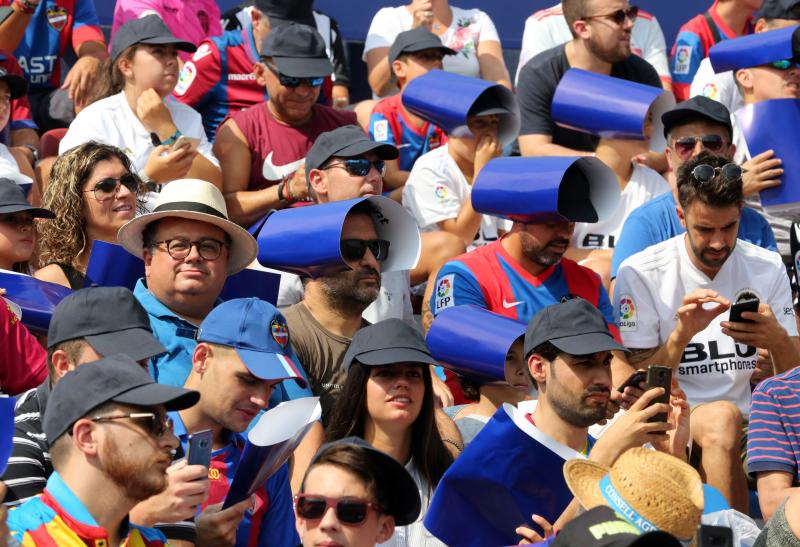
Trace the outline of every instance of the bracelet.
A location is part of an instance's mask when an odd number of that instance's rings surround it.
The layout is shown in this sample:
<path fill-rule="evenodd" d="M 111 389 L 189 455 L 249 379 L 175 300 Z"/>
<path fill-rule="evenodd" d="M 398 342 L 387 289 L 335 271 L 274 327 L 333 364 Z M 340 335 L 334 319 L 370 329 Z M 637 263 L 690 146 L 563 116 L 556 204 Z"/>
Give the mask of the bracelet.
<path fill-rule="evenodd" d="M 296 202 L 297 200 L 291 191 L 291 186 L 290 181 L 286 180 L 282 181 L 284 185 L 284 187 L 286 191 L 286 197 L 287 195 L 286 201 L 291 204 Z"/>
<path fill-rule="evenodd" d="M 182 134 L 180 130 L 176 130 L 172 135 L 165 140 L 163 140 L 161 144 L 165 146 L 168 146 L 174 144 Z"/>
<path fill-rule="evenodd" d="M 446 443 L 448 443 L 455 447 L 457 450 L 462 451 L 464 450 L 464 446 L 463 444 L 451 439 L 447 438 L 442 438 L 441 440 Z"/>
<path fill-rule="evenodd" d="M 284 202 L 288 204 L 288 202 L 284 196 L 284 192 L 283 192 L 285 184 L 285 181 L 282 180 L 278 185 L 277 188 L 277 193 L 279 201 L 283 203 Z"/>
<path fill-rule="evenodd" d="M 28 0 L 15 0 L 14 4 L 16 4 L 22 13 L 29 15 L 33 15 L 38 7 L 38 3 L 33 3 Z"/>

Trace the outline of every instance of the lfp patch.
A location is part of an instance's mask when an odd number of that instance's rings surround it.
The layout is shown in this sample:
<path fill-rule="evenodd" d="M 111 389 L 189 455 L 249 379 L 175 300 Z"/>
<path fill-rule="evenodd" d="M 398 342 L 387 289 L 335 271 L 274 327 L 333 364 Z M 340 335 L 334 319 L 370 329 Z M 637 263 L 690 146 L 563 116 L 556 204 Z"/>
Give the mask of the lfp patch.
<path fill-rule="evenodd" d="M 452 307 L 455 305 L 454 296 L 454 289 L 453 287 L 455 274 L 448 274 L 437 281 L 434 290 L 434 314 L 446 308 Z"/>
<path fill-rule="evenodd" d="M 620 299 L 619 304 L 619 324 L 620 330 L 637 330 L 637 315 L 635 303 L 631 295 L 627 294 L 623 294 Z"/>
<path fill-rule="evenodd" d="M 690 62 L 692 50 L 692 46 L 688 45 L 681 45 L 676 48 L 675 58 L 675 62 L 673 70 L 673 74 L 689 74 L 690 68 Z"/>
<path fill-rule="evenodd" d="M 288 345 L 289 339 L 289 333 L 286 324 L 282 323 L 278 319 L 274 319 L 271 321 L 270 328 L 271 334 L 273 338 L 280 346 L 284 348 Z"/>
<path fill-rule="evenodd" d="M 437 184 L 434 189 L 434 194 L 438 202 L 442 203 L 447 200 L 448 196 L 447 188 L 441 184 Z"/>
<path fill-rule="evenodd" d="M 389 137 L 388 122 L 387 120 L 377 120 L 373 125 L 373 133 L 375 141 L 380 142 L 388 141 Z"/>
<path fill-rule="evenodd" d="M 179 76 L 178 82 L 175 88 L 176 95 L 183 95 L 189 88 L 193 82 L 197 74 L 196 66 L 192 61 L 188 61 L 183 66 Z"/>

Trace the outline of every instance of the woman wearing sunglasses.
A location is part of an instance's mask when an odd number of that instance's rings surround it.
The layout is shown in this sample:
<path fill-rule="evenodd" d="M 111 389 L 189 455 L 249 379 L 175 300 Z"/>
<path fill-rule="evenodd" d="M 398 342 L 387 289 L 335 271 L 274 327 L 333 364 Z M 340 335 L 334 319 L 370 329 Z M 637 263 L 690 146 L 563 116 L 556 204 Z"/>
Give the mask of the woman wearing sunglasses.
<path fill-rule="evenodd" d="M 138 176 L 131 172 L 131 162 L 123 152 L 115 147 L 90 141 L 66 152 L 54 162 L 49 183 L 42 200 L 43 206 L 55 213 L 55 218 L 40 226 L 39 268 L 34 277 L 75 289 L 82 288 L 92 246 L 95 240 L 117 243 L 116 234 L 120 227 L 135 216 L 137 205 L 137 193 L 142 189 Z"/>
<path fill-rule="evenodd" d="M 403 526 L 416 521 L 420 511 L 420 499 L 416 484 L 405 468 L 392 457 L 374 448 L 359 437 L 349 437 L 323 446 L 313 459 L 306 473 L 295 501 L 296 526 L 304 547 L 315 547 L 319 545 L 336 545 L 342 547 L 370 547 L 388 540 L 392 537 L 396 526 Z"/>
<path fill-rule="evenodd" d="M 422 521 L 434 489 L 453 459 L 437 429 L 434 411 L 434 398 L 429 364 L 436 364 L 420 334 L 412 327 L 398 319 L 389 319 L 361 329 L 355 335 L 342 361 L 347 377 L 334 407 L 328 431 L 329 441 L 351 436 L 360 437 L 376 448 L 390 455 L 403 464 L 416 482 L 422 502 L 422 511 L 418 520 L 405 526 L 399 527 L 385 545 L 422 547 L 443 545 L 425 529 Z M 447 441 L 460 446 L 460 439 Z"/>

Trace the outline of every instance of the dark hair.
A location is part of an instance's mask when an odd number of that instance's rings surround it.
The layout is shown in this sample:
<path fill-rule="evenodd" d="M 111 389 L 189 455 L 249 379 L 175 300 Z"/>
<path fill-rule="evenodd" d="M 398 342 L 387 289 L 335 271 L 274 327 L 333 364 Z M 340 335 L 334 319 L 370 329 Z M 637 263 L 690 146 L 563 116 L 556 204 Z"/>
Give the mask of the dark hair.
<path fill-rule="evenodd" d="M 481 384 L 465 377 L 458 375 L 456 377 L 461 388 L 464 394 L 465 398 L 471 401 L 478 401 L 480 398 L 480 393 L 479 391 Z"/>
<path fill-rule="evenodd" d="M 84 348 L 90 344 L 83 338 L 78 338 L 76 339 L 66 340 L 48 349 L 47 354 L 47 360 L 49 379 L 52 385 L 56 379 L 56 372 L 52 360 L 52 356 L 56 350 L 61 350 L 65 352 L 70 361 L 77 363 Z"/>
<path fill-rule="evenodd" d="M 61 464 L 66 461 L 68 455 L 72 437 L 71 433 L 74 426 L 75 420 L 66 431 L 59 436 L 59 437 L 49 444 L 49 452 L 51 461 L 53 468 L 58 472 L 61 468 Z M 106 415 L 120 408 L 119 404 L 115 403 L 111 401 L 107 401 L 90 410 L 82 418 L 98 415 Z"/>
<path fill-rule="evenodd" d="M 426 364 L 420 364 L 424 385 L 424 394 L 420 414 L 411 426 L 411 455 L 420 473 L 428 482 L 431 489 L 435 488 L 445 471 L 453 461 L 453 457 L 444 444 L 436 424 L 433 390 L 430 369 Z M 337 399 L 332 411 L 327 434 L 327 440 L 332 441 L 351 436 L 364 437 L 365 416 L 367 411 L 366 402 L 366 386 L 374 367 L 364 365 L 354 360 L 342 389 Z"/>
<path fill-rule="evenodd" d="M 143 44 L 135 44 L 121 52 L 116 59 L 112 60 L 110 57 L 104 61 L 100 71 L 102 77 L 92 102 L 117 94 L 123 90 L 125 83 L 125 77 L 119 69 L 118 64 L 119 60 L 123 58 L 129 61 L 132 60 L 137 50 Z"/>
<path fill-rule="evenodd" d="M 152 249 L 156 243 L 156 233 L 160 222 L 166 218 L 171 218 L 169 217 L 161 217 L 146 224 L 142 231 L 142 235 L 143 249 Z M 231 236 L 227 232 L 223 230 L 224 234 L 224 241 L 226 245 L 230 246 L 232 242 Z M 181 217 L 173 217 L 177 219 Z"/>
<path fill-rule="evenodd" d="M 562 8 L 563 14 L 572 35 L 575 36 L 575 32 L 573 28 L 573 23 L 578 20 L 582 19 L 585 15 L 587 0 L 562 0 Z"/>
<path fill-rule="evenodd" d="M 707 182 L 699 182 L 692 174 L 694 168 L 702 164 L 707 164 L 718 169 L 731 162 L 729 158 L 704 151 L 695 157 L 688 160 L 679 168 L 677 175 L 677 182 L 679 202 L 684 209 L 697 200 L 705 204 L 716 207 L 722 207 L 739 204 L 743 201 L 743 190 L 741 177 L 735 180 L 728 179 L 720 172 Z"/>
<path fill-rule="evenodd" d="M 560 350 L 549 341 L 545 341 L 528 352 L 525 357 L 527 360 L 532 354 L 536 354 L 551 363 L 563 352 Z M 539 383 L 531 376 L 531 380 L 532 384 L 537 386 L 537 390 Z M 528 367 L 528 372 L 530 376 L 530 370 Z"/>

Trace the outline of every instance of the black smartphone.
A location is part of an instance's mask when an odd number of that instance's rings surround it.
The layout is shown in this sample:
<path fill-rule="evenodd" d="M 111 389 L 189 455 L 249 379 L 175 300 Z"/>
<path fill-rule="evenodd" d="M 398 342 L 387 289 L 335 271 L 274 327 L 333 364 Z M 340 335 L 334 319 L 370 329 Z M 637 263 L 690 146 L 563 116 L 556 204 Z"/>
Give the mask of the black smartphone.
<path fill-rule="evenodd" d="M 162 144 L 160 139 L 157 133 L 151 131 L 150 136 L 151 142 L 154 147 L 158 147 Z"/>
<path fill-rule="evenodd" d="M 631 387 L 640 388 L 639 384 L 646 381 L 647 376 L 647 372 L 644 370 L 637 370 L 621 385 L 617 389 L 618 392 L 623 393 L 626 387 Z"/>
<path fill-rule="evenodd" d="M 697 542 L 698 547 L 733 547 L 733 534 L 731 528 L 722 526 L 700 525 L 698 529 Z"/>
<path fill-rule="evenodd" d="M 760 302 L 758 298 L 754 298 L 750 299 L 744 300 L 735 303 L 731 307 L 729 315 L 729 321 L 734 322 L 753 323 L 754 321 L 750 319 L 746 319 L 742 318 L 741 314 L 746 311 L 751 312 L 758 312 Z"/>
<path fill-rule="evenodd" d="M 207 429 L 190 434 L 188 439 L 187 462 L 190 465 L 202 465 L 208 468 L 210 464 L 211 458 L 213 438 L 213 433 L 211 429 Z"/>
<path fill-rule="evenodd" d="M 671 391 L 672 368 L 658 365 L 650 365 L 647 370 L 647 381 L 648 389 L 659 387 L 664 388 L 665 393 L 654 400 L 651 404 L 662 403 L 668 404 Z M 666 413 L 659 413 L 649 419 L 648 422 L 667 422 L 668 417 Z M 665 432 L 661 432 L 653 434 L 665 434 Z"/>

